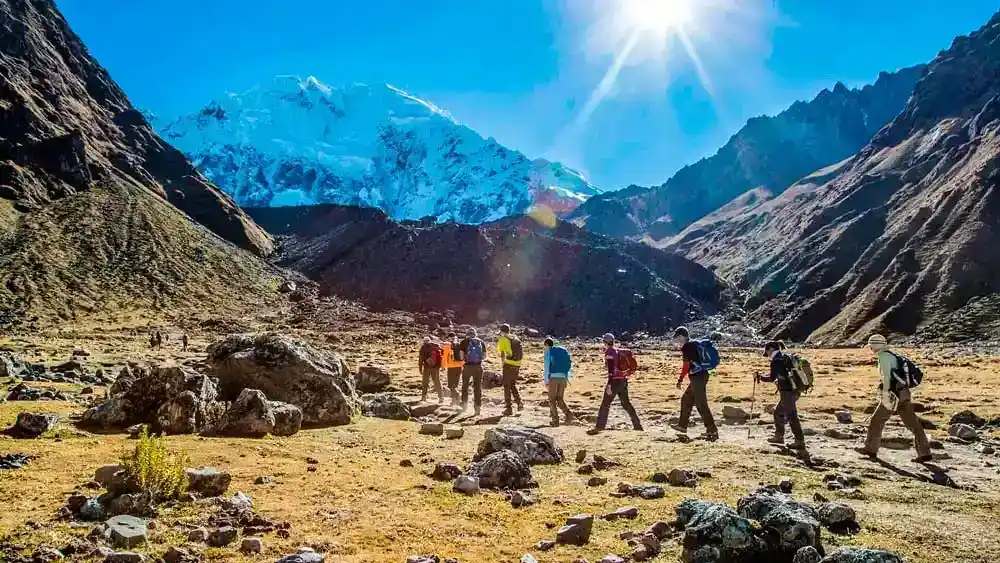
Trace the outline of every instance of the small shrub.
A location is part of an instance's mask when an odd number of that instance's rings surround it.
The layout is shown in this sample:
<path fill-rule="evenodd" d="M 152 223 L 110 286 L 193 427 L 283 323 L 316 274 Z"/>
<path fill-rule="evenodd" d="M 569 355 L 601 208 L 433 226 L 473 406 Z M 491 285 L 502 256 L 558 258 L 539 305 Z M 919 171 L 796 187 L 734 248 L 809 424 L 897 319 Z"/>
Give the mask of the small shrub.
<path fill-rule="evenodd" d="M 119 462 L 127 479 L 138 487 L 150 499 L 156 501 L 177 498 L 183 491 L 186 485 L 185 467 L 188 461 L 186 454 L 170 452 L 164 438 L 149 435 L 147 428 L 143 427 L 134 450 L 123 453 Z"/>

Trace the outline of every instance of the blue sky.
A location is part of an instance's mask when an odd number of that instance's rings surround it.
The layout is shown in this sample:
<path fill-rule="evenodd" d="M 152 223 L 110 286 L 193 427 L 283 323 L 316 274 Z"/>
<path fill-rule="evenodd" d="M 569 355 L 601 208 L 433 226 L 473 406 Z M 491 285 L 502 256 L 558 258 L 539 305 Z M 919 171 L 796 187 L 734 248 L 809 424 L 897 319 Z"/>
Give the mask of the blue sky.
<path fill-rule="evenodd" d="M 750 117 L 779 112 L 797 99 L 807 99 L 839 80 L 853 87 L 873 80 L 879 72 L 928 61 L 957 35 L 979 28 L 1000 6 L 999 0 L 698 0 L 704 5 L 739 4 L 739 13 L 692 13 L 685 25 L 708 81 L 700 79 L 697 68 L 672 39 L 666 58 L 645 43 L 628 61 L 608 95 L 591 113 L 583 110 L 622 45 L 608 24 L 617 0 L 113 0 L 55 0 L 69 22 L 136 105 L 166 117 L 194 111 L 226 91 L 239 91 L 280 74 L 314 75 L 326 83 L 388 82 L 433 102 L 483 134 L 532 156 L 546 156 L 582 170 L 594 184 L 606 189 L 661 183 L 680 167 L 712 153 Z"/>

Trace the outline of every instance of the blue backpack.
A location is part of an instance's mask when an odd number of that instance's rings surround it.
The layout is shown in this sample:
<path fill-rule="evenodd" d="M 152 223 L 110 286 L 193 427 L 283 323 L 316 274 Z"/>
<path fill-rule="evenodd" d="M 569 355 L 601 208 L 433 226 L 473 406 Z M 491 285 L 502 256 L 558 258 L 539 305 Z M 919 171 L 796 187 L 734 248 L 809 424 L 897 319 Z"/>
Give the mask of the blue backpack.
<path fill-rule="evenodd" d="M 464 360 L 466 363 L 479 364 L 483 361 L 485 354 L 485 344 L 480 338 L 470 338 L 468 341 L 464 356 Z"/>
<path fill-rule="evenodd" d="M 717 368 L 720 362 L 720 358 L 718 350 L 714 342 L 709 339 L 694 340 L 698 352 L 699 360 L 692 373 L 703 373 Z"/>
<path fill-rule="evenodd" d="M 549 352 L 549 365 L 550 373 L 554 373 L 569 374 L 572 364 L 571 357 L 568 351 L 564 348 L 560 346 L 553 346 Z"/>

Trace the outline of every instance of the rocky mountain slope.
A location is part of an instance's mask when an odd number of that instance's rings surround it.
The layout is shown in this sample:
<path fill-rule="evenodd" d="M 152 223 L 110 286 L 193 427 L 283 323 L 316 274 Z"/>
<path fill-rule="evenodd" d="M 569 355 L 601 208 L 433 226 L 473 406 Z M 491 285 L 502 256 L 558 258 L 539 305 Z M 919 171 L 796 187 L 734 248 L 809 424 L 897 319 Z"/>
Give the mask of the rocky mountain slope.
<path fill-rule="evenodd" d="M 355 84 L 344 88 L 332 88 L 313 78 L 279 77 L 270 84 L 216 100 L 196 114 L 182 117 L 159 127 L 162 135 L 196 162 L 200 169 L 244 207 L 300 205 L 327 203 L 376 207 L 398 220 L 431 217 L 441 221 L 475 224 L 525 212 L 534 202 L 548 205 L 558 213 L 567 213 L 599 191 L 575 171 L 543 159 L 532 160 L 460 124 L 440 108 L 392 86 Z"/>
<path fill-rule="evenodd" d="M 391 221 L 381 210 L 325 205 L 321 206 L 248 209 L 257 222 L 280 238 L 280 264 L 300 271 L 321 284 L 321 291 L 359 300 L 378 309 L 396 308 L 413 311 L 454 311 L 457 320 L 480 323 L 503 321 L 526 324 L 557 335 L 647 330 L 661 333 L 689 320 L 719 312 L 729 301 L 728 291 L 711 272 L 683 258 L 641 244 L 613 240 L 560 221 L 549 229 L 529 217 L 510 218 L 479 226 Z"/>
<path fill-rule="evenodd" d="M 824 90 L 811 102 L 798 102 L 777 116 L 753 118 L 714 155 L 682 169 L 661 186 L 649 188 L 634 186 L 620 192 L 611 192 L 592 198 L 569 216 L 573 222 L 592 231 L 616 237 L 648 237 L 656 241 L 676 234 L 691 224 L 747 191 L 760 188 L 777 194 L 805 175 L 849 157 L 867 143 L 873 135 L 901 111 L 923 69 L 918 66 L 891 73 L 882 73 L 875 83 L 859 89 L 849 89 L 839 82 L 832 90 Z"/>
<path fill-rule="evenodd" d="M 859 341 L 875 330 L 939 339 L 996 337 L 1000 297 L 1000 169 L 1000 13 L 978 32 L 958 38 L 928 66 L 902 112 L 852 158 L 802 180 L 777 198 L 681 234 L 665 245 L 712 267 L 747 291 L 752 320 L 776 336 L 809 337 L 815 341 Z"/>
<path fill-rule="evenodd" d="M 68 316 L 83 311 L 164 306 L 176 302 L 219 301 L 218 287 L 243 287 L 249 299 L 260 293 L 265 266 L 248 252 L 237 251 L 235 244 L 262 256 L 272 251 L 272 240 L 224 194 L 198 173 L 180 152 L 163 142 L 71 30 L 51 0 L 0 0 L 0 325 L 16 322 L 31 314 Z"/>

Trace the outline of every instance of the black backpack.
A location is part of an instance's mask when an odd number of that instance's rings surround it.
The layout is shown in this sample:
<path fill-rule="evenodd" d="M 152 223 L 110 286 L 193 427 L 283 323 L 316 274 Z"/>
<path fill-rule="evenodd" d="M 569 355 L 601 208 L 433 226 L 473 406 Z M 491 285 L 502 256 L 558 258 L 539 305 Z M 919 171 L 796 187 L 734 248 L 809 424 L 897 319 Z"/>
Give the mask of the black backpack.
<path fill-rule="evenodd" d="M 913 361 L 904 356 L 892 353 L 896 360 L 896 366 L 892 371 L 893 385 L 894 389 L 912 389 L 917 387 L 921 384 L 923 377 L 923 371 Z"/>
<path fill-rule="evenodd" d="M 513 361 L 521 361 L 523 357 L 523 349 L 521 341 L 519 339 L 511 337 L 509 338 L 511 349 L 511 353 L 509 358 L 506 359 Z"/>

